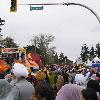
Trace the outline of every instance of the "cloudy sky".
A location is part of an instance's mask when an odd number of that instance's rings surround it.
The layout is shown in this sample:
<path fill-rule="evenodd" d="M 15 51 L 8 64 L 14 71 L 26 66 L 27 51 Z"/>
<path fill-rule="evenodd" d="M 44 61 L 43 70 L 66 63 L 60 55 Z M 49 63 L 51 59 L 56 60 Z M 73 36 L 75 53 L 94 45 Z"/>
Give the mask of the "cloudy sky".
<path fill-rule="evenodd" d="M 4 19 L 6 21 L 4 26 L 2 26 L 2 30 L 1 35 L 2 33 L 4 37 L 9 36 L 10 36 L 15 39 L 15 40 L 20 46 L 24 46 L 31 43 L 30 42 L 30 41 L 35 34 L 44 33 L 50 33 L 54 35 L 55 36 L 55 40 L 52 45 L 56 46 L 56 51 L 59 53 L 63 52 L 68 58 L 75 61 L 76 58 L 80 56 L 80 53 L 82 44 L 86 43 L 90 48 L 93 44 L 94 47 L 96 43 L 100 42 L 100 24 L 97 19 L 90 11 L 83 7 L 73 5 L 69 6 L 62 5 L 50 6 L 44 6 L 44 9 L 40 11 L 34 11 L 36 10 L 30 11 L 30 6 L 26 5 L 21 5 L 19 4 L 38 3 L 56 3 L 71 2 L 80 3 L 86 5 L 92 9 L 96 12 L 99 17 L 100 15 L 100 0 L 18 0 L 18 7 L 17 12 L 13 13 L 14 12 L 10 12 L 10 0 L 0 0 L 0 18 Z"/>

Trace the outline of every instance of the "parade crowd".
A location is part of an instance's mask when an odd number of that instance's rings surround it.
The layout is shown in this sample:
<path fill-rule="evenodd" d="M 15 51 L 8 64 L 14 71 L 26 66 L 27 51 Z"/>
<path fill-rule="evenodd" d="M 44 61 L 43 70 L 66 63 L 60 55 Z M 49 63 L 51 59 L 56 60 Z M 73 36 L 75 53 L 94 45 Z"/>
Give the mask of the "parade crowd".
<path fill-rule="evenodd" d="M 100 100 L 100 84 L 99 86 L 100 79 L 100 75 L 96 68 L 85 68 L 87 67 L 79 68 L 75 67 L 77 66 L 72 65 L 68 66 L 54 65 L 49 65 L 39 69 L 39 70 L 35 72 L 29 71 L 27 69 L 24 65 L 19 63 L 15 63 L 12 67 L 12 69 L 10 72 L 10 74 L 6 74 L 2 72 L 0 72 L 0 100 Z"/>

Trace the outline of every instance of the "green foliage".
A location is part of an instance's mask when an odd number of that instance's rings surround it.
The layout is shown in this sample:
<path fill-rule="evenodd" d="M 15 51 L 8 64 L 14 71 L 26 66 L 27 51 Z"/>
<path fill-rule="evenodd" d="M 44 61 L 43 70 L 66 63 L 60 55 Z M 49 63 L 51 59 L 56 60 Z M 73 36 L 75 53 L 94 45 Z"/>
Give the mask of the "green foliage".
<path fill-rule="evenodd" d="M 95 51 L 93 46 L 92 46 L 89 52 L 89 59 L 92 60 L 93 60 L 93 59 L 95 56 Z"/>
<path fill-rule="evenodd" d="M 52 49 L 48 46 L 52 43 L 50 42 L 53 42 L 55 37 L 51 34 L 40 34 L 38 35 L 34 35 L 32 41 L 31 39 L 32 45 L 36 46 L 35 47 L 35 52 L 37 52 L 36 47 L 39 51 L 39 53 L 42 57 L 42 59 L 45 66 L 45 64 L 54 63 L 53 54 L 55 52 L 54 49 L 56 49 L 52 47 Z"/>
<path fill-rule="evenodd" d="M 98 44 L 100 43 L 96 44 L 96 54 L 99 58 L 100 56 L 100 44 Z"/>
<path fill-rule="evenodd" d="M 59 59 L 60 64 L 63 64 L 65 61 L 64 55 L 65 54 L 61 53 L 60 52 Z"/>
<path fill-rule="evenodd" d="M 28 45 L 25 47 L 23 48 L 25 49 L 27 54 L 31 52 L 33 53 L 38 52 L 36 53 L 40 53 L 40 51 L 37 47 L 36 49 L 34 45 Z"/>
<path fill-rule="evenodd" d="M 81 50 L 81 54 L 80 54 L 83 62 L 86 62 L 89 56 L 89 49 L 87 45 L 85 44 L 84 43 Z"/>
<path fill-rule="evenodd" d="M 59 64 L 58 54 L 56 52 L 54 55 L 54 60 L 55 62 L 53 63 L 58 64 Z"/>
<path fill-rule="evenodd" d="M 2 47 L 9 48 L 17 48 L 18 46 L 14 41 L 14 39 L 10 37 L 7 37 L 0 42 L 2 46 Z"/>
<path fill-rule="evenodd" d="M 81 51 L 81 55 L 80 53 L 82 61 L 85 62 L 88 60 L 86 59 L 93 60 L 94 57 L 97 56 L 100 58 L 100 44 L 98 43 L 97 43 L 95 48 L 97 49 L 94 49 L 93 45 L 90 49 L 90 51 L 87 45 L 85 44 L 83 45 Z"/>

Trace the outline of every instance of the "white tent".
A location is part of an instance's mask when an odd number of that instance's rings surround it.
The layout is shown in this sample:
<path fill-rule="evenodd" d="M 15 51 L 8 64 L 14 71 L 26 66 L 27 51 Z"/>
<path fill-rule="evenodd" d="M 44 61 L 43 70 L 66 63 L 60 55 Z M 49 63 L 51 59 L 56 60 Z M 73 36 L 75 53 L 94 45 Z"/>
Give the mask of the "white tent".
<path fill-rule="evenodd" d="M 96 56 L 92 61 L 92 63 L 100 63 L 100 59 Z"/>
<path fill-rule="evenodd" d="M 92 66 L 92 62 L 88 59 L 86 65 L 86 66 L 90 67 L 88 66 Z"/>

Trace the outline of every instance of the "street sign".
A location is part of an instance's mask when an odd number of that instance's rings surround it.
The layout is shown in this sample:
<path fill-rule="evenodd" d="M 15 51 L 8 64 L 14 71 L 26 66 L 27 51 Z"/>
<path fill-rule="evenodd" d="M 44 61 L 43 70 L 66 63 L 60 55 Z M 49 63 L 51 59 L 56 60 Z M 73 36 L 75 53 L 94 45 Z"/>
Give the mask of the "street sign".
<path fill-rule="evenodd" d="M 33 7 L 35 6 L 30 5 L 30 11 L 35 10 L 43 10 L 44 7 L 43 6 L 37 7 Z"/>

